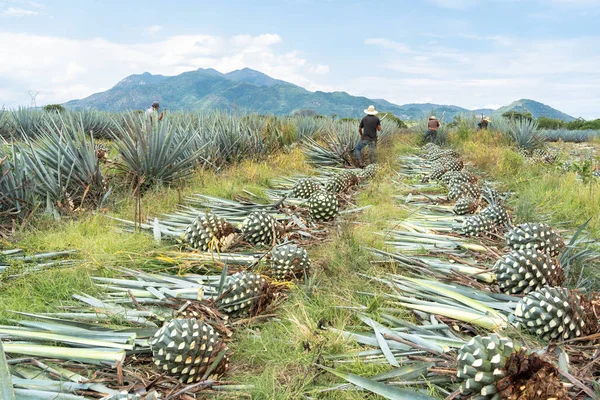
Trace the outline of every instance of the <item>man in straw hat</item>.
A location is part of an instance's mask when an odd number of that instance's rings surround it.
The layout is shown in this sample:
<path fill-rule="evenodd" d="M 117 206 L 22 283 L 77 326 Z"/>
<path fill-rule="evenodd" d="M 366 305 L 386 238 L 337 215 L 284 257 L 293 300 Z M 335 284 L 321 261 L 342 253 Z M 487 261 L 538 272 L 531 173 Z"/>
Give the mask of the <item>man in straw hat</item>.
<path fill-rule="evenodd" d="M 430 116 L 428 122 L 428 129 L 424 137 L 424 143 L 436 141 L 435 140 L 437 136 L 437 131 L 438 129 L 441 125 L 439 121 L 437 120 L 435 116 Z"/>
<path fill-rule="evenodd" d="M 489 124 L 491 121 L 490 116 L 483 118 L 482 119 L 478 124 L 478 130 L 487 129 Z"/>
<path fill-rule="evenodd" d="M 368 146 L 371 164 L 375 163 L 375 153 L 377 142 L 377 132 L 381 130 L 381 122 L 377 115 L 378 113 L 373 105 L 371 105 L 364 111 L 367 115 L 361 120 L 358 131 L 360 135 L 360 139 L 355 148 L 356 157 L 357 157 L 360 169 L 365 167 L 361 160 L 361 152 L 363 148 Z"/>

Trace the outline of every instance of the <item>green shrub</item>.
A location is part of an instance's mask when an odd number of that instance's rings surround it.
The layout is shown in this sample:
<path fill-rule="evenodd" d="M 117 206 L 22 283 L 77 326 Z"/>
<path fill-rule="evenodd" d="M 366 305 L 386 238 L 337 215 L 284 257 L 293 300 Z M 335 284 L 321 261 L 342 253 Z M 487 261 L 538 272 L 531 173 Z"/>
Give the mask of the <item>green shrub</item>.
<path fill-rule="evenodd" d="M 559 129 L 564 128 L 567 126 L 566 122 L 559 119 L 550 118 L 546 117 L 538 117 L 537 120 L 539 129 Z"/>
<path fill-rule="evenodd" d="M 600 119 L 590 120 L 592 121 L 587 121 L 581 118 L 580 118 L 566 124 L 566 129 L 571 130 L 600 130 Z"/>
<path fill-rule="evenodd" d="M 408 127 L 404 121 L 403 121 L 392 113 L 388 113 L 380 112 L 380 115 L 384 115 L 385 117 L 385 123 L 390 123 L 390 122 L 396 125 L 397 125 L 398 128 L 403 129 L 407 129 Z"/>
<path fill-rule="evenodd" d="M 529 121 L 533 120 L 533 117 L 531 113 L 526 111 L 520 111 L 522 112 L 516 111 L 509 111 L 502 114 L 503 117 L 508 119 L 511 120 L 529 120 Z"/>
<path fill-rule="evenodd" d="M 58 104 L 49 104 L 45 106 L 44 105 L 43 109 L 45 112 L 49 112 L 62 113 L 66 111 L 66 110 L 62 105 Z"/>

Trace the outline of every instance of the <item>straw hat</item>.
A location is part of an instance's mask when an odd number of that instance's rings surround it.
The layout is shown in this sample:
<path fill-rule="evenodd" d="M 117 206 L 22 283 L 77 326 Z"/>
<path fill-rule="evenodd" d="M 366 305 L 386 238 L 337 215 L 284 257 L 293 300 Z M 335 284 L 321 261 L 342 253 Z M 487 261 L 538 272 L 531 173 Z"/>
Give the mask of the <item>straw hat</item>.
<path fill-rule="evenodd" d="M 377 115 L 378 113 L 373 105 L 370 105 L 364 112 L 369 115 Z"/>
<path fill-rule="evenodd" d="M 434 120 L 437 118 L 435 116 L 431 116 L 430 115 L 429 120 Z"/>
<path fill-rule="evenodd" d="M 491 118 L 489 116 L 485 118 L 486 121 L 491 122 Z"/>

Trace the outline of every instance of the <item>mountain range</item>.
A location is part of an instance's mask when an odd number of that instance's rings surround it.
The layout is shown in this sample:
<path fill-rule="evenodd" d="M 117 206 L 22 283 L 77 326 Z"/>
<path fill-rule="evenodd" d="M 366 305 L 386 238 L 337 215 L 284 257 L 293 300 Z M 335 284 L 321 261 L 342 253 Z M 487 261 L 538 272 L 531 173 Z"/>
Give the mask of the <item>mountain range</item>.
<path fill-rule="evenodd" d="M 272 78 L 261 72 L 247 68 L 223 74 L 213 69 L 201 69 L 174 76 L 154 75 L 147 72 L 126 77 L 109 90 L 91 95 L 83 99 L 69 101 L 63 105 L 70 109 L 81 109 L 90 108 L 113 112 L 137 109 L 146 109 L 154 100 L 171 110 L 222 110 L 231 111 L 238 110 L 279 115 L 286 115 L 303 110 L 310 110 L 323 115 L 336 115 L 340 117 L 360 117 L 367 106 L 372 104 L 379 110 L 392 113 L 403 120 L 412 120 L 424 118 L 433 111 L 438 117 L 444 114 L 444 120 L 449 121 L 456 115 L 467 113 L 490 115 L 513 110 L 518 111 L 526 110 L 532 113 L 535 118 L 542 116 L 570 121 L 574 118 L 551 107 L 532 100 L 522 99 L 497 110 L 489 109 L 470 110 L 452 105 L 444 105 L 428 103 L 397 105 L 382 99 L 369 99 L 365 97 L 351 95 L 345 92 L 311 92 L 301 87 L 288 82 Z"/>

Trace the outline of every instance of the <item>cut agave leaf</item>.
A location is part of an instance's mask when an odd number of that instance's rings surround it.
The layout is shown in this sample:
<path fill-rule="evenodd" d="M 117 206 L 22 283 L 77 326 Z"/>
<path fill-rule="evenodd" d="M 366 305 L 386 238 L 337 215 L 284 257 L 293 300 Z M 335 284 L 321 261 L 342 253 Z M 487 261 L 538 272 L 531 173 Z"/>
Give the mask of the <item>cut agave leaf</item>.
<path fill-rule="evenodd" d="M 320 365 L 321 368 L 361 388 L 391 400 L 435 400 L 435 398 L 423 393 L 416 392 L 411 390 L 394 387 L 377 381 L 349 373 L 338 371 L 337 370 Z"/>
<path fill-rule="evenodd" d="M 16 344 L 12 343 L 8 344 L 4 343 L 4 351 L 7 353 L 60 359 L 65 360 L 70 360 L 99 365 L 104 362 L 116 364 L 124 361 L 126 355 L 124 350 L 107 349 L 99 348 L 72 348 L 47 346 L 25 343 Z"/>
<path fill-rule="evenodd" d="M 14 400 L 16 399 L 11 380 L 11 376 L 6 359 L 2 343 L 0 340 L 0 398 L 7 400 Z"/>

